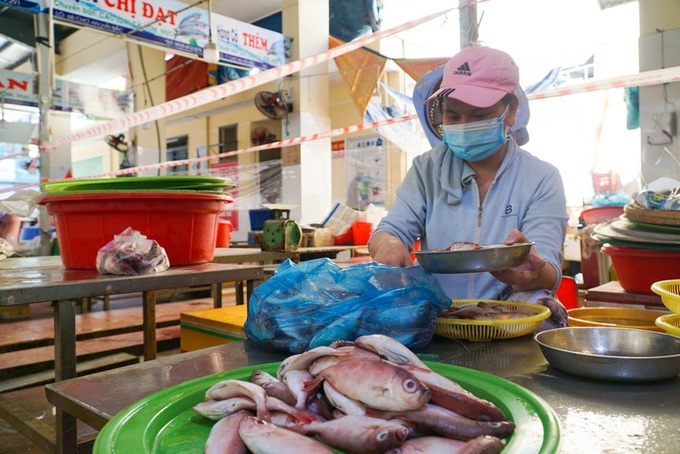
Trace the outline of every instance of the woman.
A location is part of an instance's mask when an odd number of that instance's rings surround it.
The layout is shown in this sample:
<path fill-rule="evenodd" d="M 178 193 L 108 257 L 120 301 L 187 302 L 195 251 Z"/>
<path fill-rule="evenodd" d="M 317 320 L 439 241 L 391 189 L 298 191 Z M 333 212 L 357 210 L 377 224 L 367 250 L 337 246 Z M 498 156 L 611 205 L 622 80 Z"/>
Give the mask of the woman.
<path fill-rule="evenodd" d="M 511 269 L 489 273 L 449 274 L 435 275 L 449 297 L 456 299 L 494 299 L 539 302 L 549 306 L 553 312 L 550 326 L 565 326 L 567 312 L 553 297 L 561 278 L 562 251 L 567 225 L 566 199 L 559 171 L 553 166 L 534 157 L 519 147 L 509 133 L 516 120 L 518 99 L 515 93 L 519 84 L 519 68 L 507 53 L 487 47 L 471 47 L 462 50 L 446 63 L 440 88 L 425 102 L 438 103 L 442 111 L 442 127 L 443 143 L 416 158 L 398 190 L 394 205 L 375 230 L 369 242 L 369 250 L 374 261 L 401 267 L 412 265 L 409 251 L 420 237 L 422 249 L 446 248 L 455 242 L 469 242 L 482 244 L 536 242 L 526 259 Z"/>

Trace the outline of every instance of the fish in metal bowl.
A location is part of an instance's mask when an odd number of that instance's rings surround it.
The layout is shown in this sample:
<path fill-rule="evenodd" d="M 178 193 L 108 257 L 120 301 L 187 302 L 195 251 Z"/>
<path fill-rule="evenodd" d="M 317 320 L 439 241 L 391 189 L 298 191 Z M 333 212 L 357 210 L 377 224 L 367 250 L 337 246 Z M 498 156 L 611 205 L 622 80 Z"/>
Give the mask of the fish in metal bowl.
<path fill-rule="evenodd" d="M 680 372 L 680 338 L 668 334 L 639 329 L 608 327 L 568 327 L 543 331 L 534 336 L 535 341 L 539 344 L 541 351 L 552 367 L 570 374 L 592 379 L 622 382 L 643 382 L 663 380 L 677 377 Z"/>
<path fill-rule="evenodd" d="M 511 268 L 521 262 L 529 253 L 533 242 L 519 243 L 508 245 L 502 243 L 496 244 L 481 244 L 465 242 L 455 242 L 447 248 L 424 250 L 415 252 L 419 264 L 426 270 L 432 273 L 469 273 L 476 272 L 497 271 Z"/>

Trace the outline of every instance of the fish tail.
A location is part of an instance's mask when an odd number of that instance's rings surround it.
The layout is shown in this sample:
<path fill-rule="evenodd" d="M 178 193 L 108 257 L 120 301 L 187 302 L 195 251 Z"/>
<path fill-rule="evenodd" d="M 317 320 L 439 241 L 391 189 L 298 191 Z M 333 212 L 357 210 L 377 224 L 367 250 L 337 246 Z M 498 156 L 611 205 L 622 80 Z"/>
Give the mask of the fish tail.
<path fill-rule="evenodd" d="M 479 421 L 485 421 L 489 422 L 502 421 L 506 419 L 501 410 L 492 403 L 475 397 L 464 394 L 432 387 L 431 402 L 468 418 Z"/>

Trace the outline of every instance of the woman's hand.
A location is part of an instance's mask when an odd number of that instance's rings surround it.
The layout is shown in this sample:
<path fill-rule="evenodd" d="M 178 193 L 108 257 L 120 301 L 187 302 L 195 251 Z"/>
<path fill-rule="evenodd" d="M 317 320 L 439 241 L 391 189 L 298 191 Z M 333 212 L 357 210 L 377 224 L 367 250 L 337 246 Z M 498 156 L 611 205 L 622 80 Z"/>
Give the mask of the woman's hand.
<path fill-rule="evenodd" d="M 553 267 L 548 265 L 546 261 L 537 253 L 534 246 L 532 246 L 528 255 L 517 265 L 509 269 L 491 272 L 495 278 L 513 287 L 515 291 L 519 291 L 532 290 L 541 288 L 552 290 L 556 284 L 557 276 Z M 513 229 L 505 239 L 504 244 L 508 245 L 525 242 L 530 242 L 519 230 Z"/>
<path fill-rule="evenodd" d="M 375 234 L 371 239 L 369 243 L 369 253 L 374 261 L 388 265 L 399 267 L 407 267 L 413 265 L 409 252 L 405 245 L 394 235 L 386 231 L 382 231 Z"/>

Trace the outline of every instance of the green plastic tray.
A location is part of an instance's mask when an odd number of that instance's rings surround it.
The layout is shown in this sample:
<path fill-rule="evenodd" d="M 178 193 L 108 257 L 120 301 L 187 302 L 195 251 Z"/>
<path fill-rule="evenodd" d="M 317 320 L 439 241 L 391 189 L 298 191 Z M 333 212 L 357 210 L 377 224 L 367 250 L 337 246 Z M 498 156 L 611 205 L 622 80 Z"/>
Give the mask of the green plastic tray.
<path fill-rule="evenodd" d="M 94 444 L 94 453 L 201 453 L 214 422 L 196 414 L 191 407 L 204 400 L 205 391 L 215 383 L 228 379 L 250 380 L 251 371 L 259 369 L 274 375 L 280 363 L 270 363 L 223 372 L 207 376 L 177 385 L 149 396 L 128 407 L 109 421 L 99 434 Z M 454 380 L 474 394 L 495 403 L 509 419 L 515 422 L 516 428 L 502 453 L 506 454 L 555 453 L 559 449 L 560 431 L 558 420 L 553 410 L 539 397 L 530 391 L 505 379 L 472 369 L 432 362 L 425 362 L 435 371 Z"/>
<path fill-rule="evenodd" d="M 197 190 L 216 191 L 235 187 L 229 179 L 218 177 L 192 176 L 151 176 L 149 177 L 130 177 L 87 179 L 80 179 L 47 183 L 42 184 L 45 191 L 51 193 L 93 191 L 124 191 L 149 190 Z"/>

